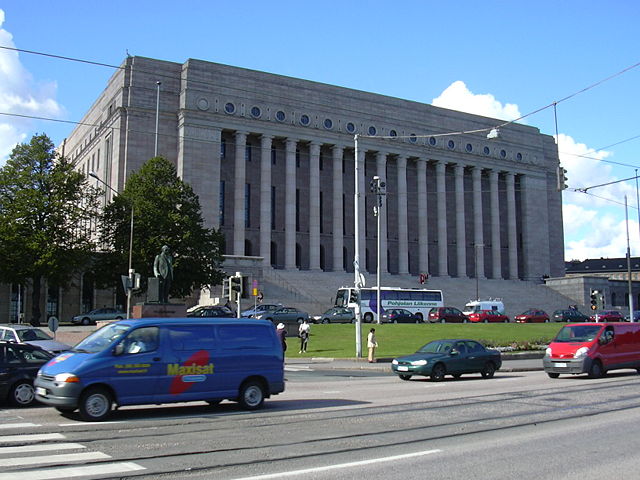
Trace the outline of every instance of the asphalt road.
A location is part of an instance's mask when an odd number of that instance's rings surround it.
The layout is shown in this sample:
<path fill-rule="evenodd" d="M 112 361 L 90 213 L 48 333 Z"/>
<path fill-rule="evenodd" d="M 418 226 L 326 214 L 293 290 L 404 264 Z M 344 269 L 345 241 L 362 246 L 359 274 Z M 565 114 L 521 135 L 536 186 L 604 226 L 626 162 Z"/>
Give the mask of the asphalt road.
<path fill-rule="evenodd" d="M 289 365 L 287 369 L 287 392 L 268 400 L 261 411 L 246 413 L 229 401 L 212 408 L 202 403 L 124 408 L 115 413 L 111 422 L 87 425 L 74 416 L 64 417 L 48 407 L 0 410 L 0 479 L 83 478 L 259 479 L 282 478 L 304 479 L 476 479 L 589 479 L 615 475 L 621 478 L 636 478 L 639 465 L 636 443 L 640 431 L 639 378 L 635 371 L 622 371 L 594 381 L 583 376 L 551 380 L 541 371 L 499 372 L 493 380 L 483 380 L 478 374 L 437 383 L 424 379 L 405 381 L 379 369 L 343 370 Z"/>

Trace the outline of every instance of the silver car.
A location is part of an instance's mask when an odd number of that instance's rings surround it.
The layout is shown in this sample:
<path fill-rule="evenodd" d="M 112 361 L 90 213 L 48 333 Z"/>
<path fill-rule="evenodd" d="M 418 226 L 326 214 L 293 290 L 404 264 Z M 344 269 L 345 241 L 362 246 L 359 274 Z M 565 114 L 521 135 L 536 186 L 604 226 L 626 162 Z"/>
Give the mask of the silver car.
<path fill-rule="evenodd" d="M 0 325 L 0 340 L 16 343 L 23 343 L 38 346 L 47 351 L 57 354 L 71 349 L 71 346 L 55 340 L 41 329 L 28 325 L 15 324 L 17 325 Z"/>
<path fill-rule="evenodd" d="M 283 323 L 294 323 L 301 324 L 305 320 L 309 321 L 309 317 L 308 313 L 293 307 L 282 307 L 275 310 L 265 312 L 255 316 L 256 319 L 260 319 L 272 321 L 274 324 Z"/>
<path fill-rule="evenodd" d="M 86 325 L 95 324 L 99 320 L 123 320 L 127 315 L 122 311 L 115 308 L 105 307 L 103 308 L 96 309 L 86 313 L 75 316 L 71 319 L 71 323 Z"/>
<path fill-rule="evenodd" d="M 255 307 L 241 312 L 241 317 L 255 317 L 259 315 L 268 311 L 272 311 L 284 306 L 281 304 L 260 304 Z"/>

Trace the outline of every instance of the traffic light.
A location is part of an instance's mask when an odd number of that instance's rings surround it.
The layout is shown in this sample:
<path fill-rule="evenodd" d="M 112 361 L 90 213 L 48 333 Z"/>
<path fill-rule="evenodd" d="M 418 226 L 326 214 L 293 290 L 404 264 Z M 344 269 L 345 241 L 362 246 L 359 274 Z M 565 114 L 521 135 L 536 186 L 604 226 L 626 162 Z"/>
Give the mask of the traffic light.
<path fill-rule="evenodd" d="M 567 170 L 561 166 L 558 166 L 557 171 L 557 191 L 561 191 L 568 188 L 568 185 L 566 184 L 567 180 L 566 174 Z"/>
<path fill-rule="evenodd" d="M 229 285 L 230 284 L 230 280 L 229 278 L 225 278 L 223 279 L 222 290 L 222 298 L 228 298 L 230 301 L 231 299 Z"/>
<path fill-rule="evenodd" d="M 232 302 L 234 302 L 242 296 L 242 276 L 233 276 L 229 278 L 230 284 L 229 289 L 230 295 L 229 297 Z"/>
<path fill-rule="evenodd" d="M 597 310 L 598 308 L 599 293 L 598 290 L 591 289 L 590 294 L 590 306 L 591 310 Z"/>

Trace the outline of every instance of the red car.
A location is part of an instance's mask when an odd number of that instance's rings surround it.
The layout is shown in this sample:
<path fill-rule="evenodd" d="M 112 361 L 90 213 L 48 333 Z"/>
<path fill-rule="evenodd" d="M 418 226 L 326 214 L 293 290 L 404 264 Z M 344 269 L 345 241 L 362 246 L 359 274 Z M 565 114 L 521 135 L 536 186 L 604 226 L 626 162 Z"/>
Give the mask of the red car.
<path fill-rule="evenodd" d="M 497 311 L 491 310 L 480 310 L 480 311 L 469 314 L 468 318 L 471 322 L 478 323 L 480 322 L 485 323 L 496 322 L 509 323 L 509 317 Z"/>
<path fill-rule="evenodd" d="M 447 323 L 451 322 L 460 323 L 467 323 L 467 317 L 458 309 L 454 307 L 435 307 L 429 310 L 428 321 L 432 323 Z"/>
<path fill-rule="evenodd" d="M 529 309 L 521 314 L 514 317 L 516 323 L 546 323 L 550 322 L 550 318 L 547 313 L 541 310 L 537 309 Z"/>
<path fill-rule="evenodd" d="M 592 321 L 599 322 L 624 322 L 625 320 L 622 314 L 618 311 L 603 311 L 599 313 L 595 314 L 590 317 Z"/>

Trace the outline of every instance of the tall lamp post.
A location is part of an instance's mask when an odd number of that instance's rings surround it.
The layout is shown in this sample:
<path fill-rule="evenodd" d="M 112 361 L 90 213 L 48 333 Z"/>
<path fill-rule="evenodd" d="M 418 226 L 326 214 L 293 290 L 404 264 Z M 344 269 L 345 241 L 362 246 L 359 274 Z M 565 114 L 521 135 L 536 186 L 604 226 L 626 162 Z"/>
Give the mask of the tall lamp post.
<path fill-rule="evenodd" d="M 381 245 L 380 230 L 381 232 L 380 224 L 381 220 L 380 209 L 383 204 L 383 196 L 386 195 L 386 183 L 381 180 L 379 176 L 374 176 L 370 184 L 370 191 L 376 194 L 377 201 L 373 208 L 374 215 L 377 219 L 377 293 L 376 323 L 381 324 L 380 314 L 381 310 L 381 297 L 380 293 L 381 287 L 381 272 L 380 268 L 381 262 Z"/>
<path fill-rule="evenodd" d="M 130 218 L 130 231 L 129 244 L 128 267 L 128 281 L 126 291 L 127 289 L 127 311 L 126 309 L 127 318 L 131 318 L 131 305 L 134 275 L 134 271 L 132 267 L 132 254 L 133 244 L 134 222 L 134 212 L 133 203 L 131 203 L 130 208 L 131 213 Z M 120 193 L 99 177 L 93 170 L 89 175 L 90 176 L 98 181 L 117 195 Z"/>
<path fill-rule="evenodd" d="M 474 264 L 474 268 L 476 280 L 476 300 L 480 301 L 479 294 L 479 285 L 478 264 L 478 248 L 483 248 L 485 244 L 481 243 L 475 244 L 474 251 L 475 254 L 474 257 L 475 261 Z"/>

